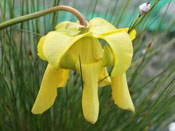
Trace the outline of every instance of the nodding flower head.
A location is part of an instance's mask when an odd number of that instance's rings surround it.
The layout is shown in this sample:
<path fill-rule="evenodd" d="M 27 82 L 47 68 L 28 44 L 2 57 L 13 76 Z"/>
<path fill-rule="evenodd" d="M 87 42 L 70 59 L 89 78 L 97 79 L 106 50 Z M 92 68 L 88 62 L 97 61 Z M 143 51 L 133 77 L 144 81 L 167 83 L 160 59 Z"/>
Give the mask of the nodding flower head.
<path fill-rule="evenodd" d="M 82 106 L 83 114 L 86 120 L 93 124 L 97 121 L 99 112 L 98 87 L 107 85 L 112 84 L 112 94 L 115 104 L 119 107 L 126 110 L 135 111 L 134 106 L 131 99 L 127 85 L 126 72 L 130 65 L 132 60 L 133 52 L 132 40 L 135 38 L 135 29 L 128 33 L 128 28 L 118 29 L 114 26 L 103 19 L 99 18 L 95 18 L 88 22 L 87 27 L 84 27 L 78 23 L 75 23 L 67 21 L 61 23 L 56 26 L 56 30 L 50 32 L 46 35 L 41 38 L 38 45 L 38 54 L 40 58 L 48 62 L 48 65 L 44 74 L 40 89 L 34 105 L 32 111 L 35 114 L 40 114 L 50 108 L 54 103 L 55 99 L 57 95 L 57 87 L 65 87 L 68 79 L 70 70 L 75 70 L 80 73 L 84 84 L 82 95 Z M 105 40 L 108 44 L 103 48 L 100 41 L 98 40 L 99 38 Z M 111 75 L 108 75 L 107 69 L 108 65 L 113 67 Z M 104 78 L 107 76 L 106 80 Z"/>

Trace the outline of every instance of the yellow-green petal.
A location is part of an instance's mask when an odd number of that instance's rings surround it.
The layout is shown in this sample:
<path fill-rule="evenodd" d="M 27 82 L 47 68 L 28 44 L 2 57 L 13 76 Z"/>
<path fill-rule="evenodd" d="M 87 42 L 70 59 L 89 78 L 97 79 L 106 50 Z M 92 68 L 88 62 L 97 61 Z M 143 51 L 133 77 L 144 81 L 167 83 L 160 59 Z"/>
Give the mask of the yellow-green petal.
<path fill-rule="evenodd" d="M 97 121 L 99 112 L 99 108 L 98 91 L 98 80 L 100 73 L 102 69 L 102 63 L 100 62 L 96 63 L 88 64 L 82 64 L 82 76 L 84 83 L 82 99 L 82 107 L 84 116 L 87 121 L 93 124 Z M 79 64 L 77 64 L 77 69 L 81 74 Z"/>
<path fill-rule="evenodd" d="M 107 44 L 104 48 L 104 53 L 103 58 L 102 62 L 103 60 L 103 65 L 104 67 L 113 66 L 114 64 L 114 59 L 113 54 L 111 49 Z"/>
<path fill-rule="evenodd" d="M 95 38 L 88 36 L 89 37 L 84 37 L 80 39 L 72 45 L 69 49 L 62 57 L 60 63 L 60 67 L 66 69 L 70 69 L 74 70 L 77 68 L 75 68 L 77 61 L 79 64 L 79 58 L 81 55 L 81 61 L 83 64 L 87 64 L 96 62 L 102 59 L 103 57 L 103 50 L 101 45 L 99 41 Z"/>
<path fill-rule="evenodd" d="M 103 33 L 111 31 L 116 30 L 116 27 L 114 26 L 104 19 L 100 18 L 94 18 L 91 20 L 90 21 L 88 24 L 88 28 L 89 27 L 91 32 L 93 35 L 97 35 Z"/>
<path fill-rule="evenodd" d="M 118 107 L 126 110 L 130 110 L 130 111 L 134 112 L 135 110 L 131 97 L 129 92 L 126 78 L 126 74 L 124 73 L 123 75 L 116 77 L 111 77 L 112 85 L 112 94 L 115 104 L 119 106 Z"/>
<path fill-rule="evenodd" d="M 67 81 L 69 77 L 69 70 L 60 68 L 58 68 L 58 75 L 59 73 L 58 83 L 57 87 L 65 87 L 67 83 Z"/>
<path fill-rule="evenodd" d="M 127 32 L 123 31 L 119 32 L 111 33 L 108 34 L 108 33 L 102 35 L 98 35 L 97 38 L 101 38 L 105 40 L 110 46 L 113 53 L 114 61 L 114 66 L 111 75 L 112 77 L 119 76 L 124 73 L 126 72 L 126 71 L 129 67 L 131 63 L 133 54 L 133 48 L 132 43 L 130 37 Z"/>
<path fill-rule="evenodd" d="M 132 41 L 133 40 L 134 40 L 136 36 L 136 30 L 133 29 L 129 34 Z M 128 28 L 127 32 L 129 30 Z"/>
<path fill-rule="evenodd" d="M 44 36 L 40 38 L 37 48 L 38 52 L 38 55 L 41 59 L 46 60 L 45 56 L 44 56 L 42 48 L 44 43 L 45 37 L 46 36 Z"/>
<path fill-rule="evenodd" d="M 121 28 L 119 29 L 114 30 L 107 32 L 105 32 L 98 35 L 107 35 L 112 34 L 123 31 L 128 32 L 129 28 Z M 133 29 L 129 34 L 131 40 L 134 40 L 136 36 L 136 30 Z"/>
<path fill-rule="evenodd" d="M 112 84 L 111 83 L 111 80 L 109 74 L 108 75 L 107 69 L 105 66 L 100 74 L 99 79 L 98 86 L 101 87 L 108 85 Z"/>
<path fill-rule="evenodd" d="M 48 65 L 44 74 L 40 89 L 37 97 L 33 107 L 32 109 L 32 113 L 35 114 L 41 114 L 52 106 L 54 102 L 57 95 L 57 87 L 64 87 L 68 79 L 68 76 L 69 72 L 70 71 L 59 68 L 56 68 L 53 66 L 49 64 Z"/>
<path fill-rule="evenodd" d="M 59 67 L 60 61 L 61 58 L 70 47 L 77 41 L 81 38 L 89 34 L 87 33 L 81 35 L 73 36 L 75 37 L 70 36 L 63 32 L 59 32 L 53 31 L 49 33 L 46 36 L 43 46 L 43 53 L 46 58 L 48 61 L 48 62 L 57 67 Z"/>
<path fill-rule="evenodd" d="M 75 43 L 71 46 L 71 47 L 66 53 L 72 54 L 71 55 L 74 60 L 75 61 L 79 63 L 79 56 L 81 56 L 81 61 L 83 64 L 94 63 L 103 58 L 103 50 L 101 45 L 99 41 L 95 38 L 88 36 L 90 37 L 84 37 L 80 39 Z"/>
<path fill-rule="evenodd" d="M 72 22 L 68 21 L 66 21 L 59 23 L 56 27 L 56 31 L 61 32 L 65 32 L 69 34 L 70 35 L 76 35 L 81 32 L 81 29 L 84 28 L 85 28 L 85 27 L 77 23 Z"/>

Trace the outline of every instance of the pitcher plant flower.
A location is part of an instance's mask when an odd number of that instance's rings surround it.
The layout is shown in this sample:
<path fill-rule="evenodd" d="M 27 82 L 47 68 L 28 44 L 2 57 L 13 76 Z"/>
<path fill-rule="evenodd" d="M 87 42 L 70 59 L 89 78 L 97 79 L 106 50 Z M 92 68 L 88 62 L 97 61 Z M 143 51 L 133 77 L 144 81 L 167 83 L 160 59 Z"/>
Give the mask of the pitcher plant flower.
<path fill-rule="evenodd" d="M 133 30 L 128 34 L 128 28 L 117 29 L 117 28 L 105 20 L 101 18 L 95 18 L 90 20 L 87 26 L 85 27 L 77 23 L 67 21 L 59 23 L 56 27 L 56 30 L 50 32 L 46 35 L 41 38 L 38 44 L 38 56 L 42 59 L 48 62 L 46 70 L 43 77 L 40 89 L 32 110 L 32 114 L 41 114 L 48 109 L 53 105 L 57 95 L 57 88 L 61 87 L 65 87 L 69 76 L 69 71 L 72 70 L 78 71 L 83 80 L 84 84 L 82 95 L 82 108 L 85 119 L 89 122 L 93 124 L 97 121 L 99 112 L 99 108 L 98 89 L 99 86 L 111 85 L 112 89 L 112 96 L 116 105 L 120 108 L 126 110 L 135 111 L 134 107 L 128 88 L 126 76 L 126 72 L 129 67 L 131 63 L 133 54 L 133 50 L 132 41 L 135 37 L 136 32 Z M 102 79 L 108 76 L 107 67 L 112 67 L 112 71 L 110 76 L 103 80 Z M 103 48 L 101 43 L 100 43 L 99 39 L 106 41 L 107 45 Z"/>

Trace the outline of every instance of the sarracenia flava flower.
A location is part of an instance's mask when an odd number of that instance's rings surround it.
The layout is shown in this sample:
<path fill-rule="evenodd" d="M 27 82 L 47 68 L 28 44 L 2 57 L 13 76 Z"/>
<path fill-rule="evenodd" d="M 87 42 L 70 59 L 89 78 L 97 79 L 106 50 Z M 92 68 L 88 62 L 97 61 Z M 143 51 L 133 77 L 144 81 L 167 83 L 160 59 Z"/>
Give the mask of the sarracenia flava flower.
<path fill-rule="evenodd" d="M 86 120 L 94 124 L 97 120 L 99 112 L 98 86 L 112 85 L 112 94 L 115 104 L 119 107 L 123 109 L 129 110 L 134 112 L 134 107 L 128 89 L 126 77 L 126 72 L 131 63 L 133 54 L 133 50 L 132 41 L 135 37 L 135 31 L 133 31 L 128 34 L 128 28 L 116 29 L 113 25 L 109 23 L 105 20 L 101 18 L 94 18 L 89 22 L 87 28 L 77 23 L 70 22 L 66 21 L 61 23 L 56 26 L 56 30 L 50 32 L 46 35 L 41 38 L 38 45 L 38 54 L 41 59 L 48 61 L 48 65 L 43 78 L 40 89 L 32 110 L 33 114 L 40 114 L 42 113 L 52 106 L 54 102 L 57 95 L 57 88 L 65 86 L 69 76 L 69 70 L 75 70 L 82 74 L 82 78 L 84 82 L 83 92 L 82 97 L 82 104 L 83 114 Z M 113 68 L 110 77 L 103 80 L 108 74 L 106 67 L 113 66 Z M 102 46 L 98 39 L 99 38 L 104 40 L 109 44 L 102 48 Z"/>

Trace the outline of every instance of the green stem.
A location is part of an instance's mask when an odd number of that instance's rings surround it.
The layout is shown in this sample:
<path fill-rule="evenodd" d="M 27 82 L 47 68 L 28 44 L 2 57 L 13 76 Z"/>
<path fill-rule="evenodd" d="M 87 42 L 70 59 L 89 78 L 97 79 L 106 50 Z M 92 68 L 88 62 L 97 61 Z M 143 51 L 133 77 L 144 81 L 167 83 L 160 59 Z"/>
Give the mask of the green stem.
<path fill-rule="evenodd" d="M 68 6 L 63 6 L 64 5 L 60 6 L 56 6 L 51 8 L 49 8 L 45 10 L 36 12 L 28 15 L 22 16 L 12 19 L 9 20 L 4 22 L 0 23 L 0 30 L 1 30 L 10 26 L 20 23 L 30 20 L 46 15 L 57 11 L 67 11 L 75 15 L 79 20 L 81 25 L 85 26 L 86 28 L 87 24 L 86 20 L 83 16 L 79 11 L 73 8 Z"/>
<path fill-rule="evenodd" d="M 135 21 L 130 28 L 129 27 L 128 33 L 130 33 L 132 29 L 133 29 L 135 25 L 138 21 L 140 19 L 141 15 L 139 15 Z"/>

